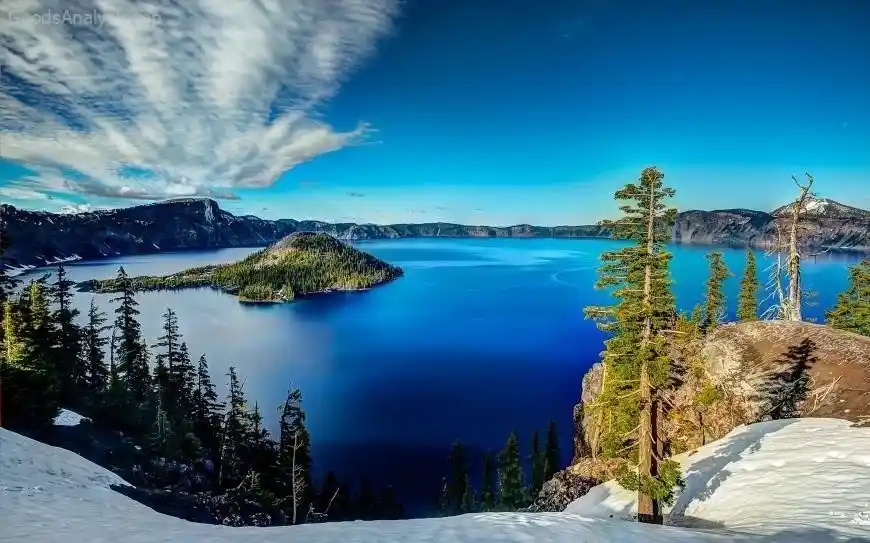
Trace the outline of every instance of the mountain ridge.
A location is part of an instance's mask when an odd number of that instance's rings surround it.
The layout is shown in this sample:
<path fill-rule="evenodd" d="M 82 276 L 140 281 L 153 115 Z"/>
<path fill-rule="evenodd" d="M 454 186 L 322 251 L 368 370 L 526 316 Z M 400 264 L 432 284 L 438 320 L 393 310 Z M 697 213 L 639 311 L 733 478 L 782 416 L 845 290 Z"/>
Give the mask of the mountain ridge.
<path fill-rule="evenodd" d="M 21 271 L 62 261 L 79 260 L 183 250 L 265 246 L 297 231 L 322 232 L 347 241 L 425 237 L 608 238 L 611 232 L 601 224 L 587 225 L 537 226 L 526 224 L 507 226 L 467 225 L 446 222 L 379 224 L 286 219 L 268 220 L 251 215 L 237 216 L 221 208 L 215 200 L 207 198 L 183 198 L 123 208 L 87 211 L 74 214 L 24 210 L 0 203 L 0 217 L 9 242 L 1 264 L 9 269 Z M 673 241 L 677 243 L 766 248 L 774 244 L 779 208 L 771 213 L 746 209 L 690 210 L 679 213 L 673 231 Z M 870 252 L 870 212 L 825 199 L 827 209 L 838 210 L 836 214 L 808 213 L 802 238 L 807 247 Z M 844 208 L 855 212 L 841 213 Z"/>

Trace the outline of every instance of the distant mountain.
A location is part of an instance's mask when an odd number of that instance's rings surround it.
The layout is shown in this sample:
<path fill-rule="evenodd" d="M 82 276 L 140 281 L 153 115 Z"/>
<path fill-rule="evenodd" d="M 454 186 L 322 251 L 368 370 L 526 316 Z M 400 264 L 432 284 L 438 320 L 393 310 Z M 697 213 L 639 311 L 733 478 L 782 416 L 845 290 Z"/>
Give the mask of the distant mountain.
<path fill-rule="evenodd" d="M 62 261 L 194 249 L 266 246 L 294 232 L 323 232 L 343 240 L 361 240 L 424 237 L 607 238 L 609 230 L 599 225 L 562 226 L 551 227 L 524 225 L 501 227 L 437 223 L 383 225 L 294 220 L 290 219 L 266 220 L 253 216 L 236 216 L 222 209 L 212 199 L 179 199 L 127 208 L 63 214 L 23 210 L 7 205 L 0 205 L 0 218 L 11 243 L 2 260 L 4 266 L 20 270 Z M 688 211 L 678 214 L 673 239 L 677 243 L 767 247 L 773 242 L 778 213 L 782 215 L 784 207 L 771 213 L 741 209 L 706 211 Z M 806 228 L 803 238 L 808 246 L 836 248 L 870 252 L 870 212 L 825 200 L 825 205 L 815 206 L 805 222 Z"/>
<path fill-rule="evenodd" d="M 862 209 L 842 204 L 832 200 L 824 198 L 809 197 L 804 201 L 803 212 L 804 217 L 843 219 L 870 220 L 870 212 Z M 774 210 L 771 214 L 776 217 L 790 217 L 795 207 L 796 203 L 792 203 Z"/>

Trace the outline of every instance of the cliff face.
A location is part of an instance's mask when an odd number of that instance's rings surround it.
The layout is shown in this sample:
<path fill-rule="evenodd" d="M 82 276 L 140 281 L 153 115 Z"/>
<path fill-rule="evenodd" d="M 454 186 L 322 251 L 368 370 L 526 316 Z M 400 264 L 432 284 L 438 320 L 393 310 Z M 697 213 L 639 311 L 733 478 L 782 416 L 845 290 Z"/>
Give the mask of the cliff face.
<path fill-rule="evenodd" d="M 4 265 L 15 268 L 41 266 L 63 259 L 83 259 L 178 250 L 268 245 L 289 234 L 300 231 L 323 232 L 343 240 L 364 240 L 421 237 L 506 237 L 522 238 L 543 237 L 570 238 L 609 237 L 609 230 L 599 225 L 562 226 L 549 227 L 526 225 L 499 227 L 436 223 L 382 225 L 291 220 L 266 220 L 253 216 L 236 216 L 220 208 L 213 199 L 182 199 L 127 208 L 68 215 L 23 210 L 0 204 L 0 220 L 10 243 L 2 261 Z M 680 243 L 767 247 L 775 237 L 777 217 L 773 214 L 748 210 L 722 210 L 718 211 L 689 211 L 678 214 L 674 230 L 674 241 Z M 833 203 L 807 211 L 802 237 L 810 247 L 833 247 L 870 252 L 870 212 Z"/>

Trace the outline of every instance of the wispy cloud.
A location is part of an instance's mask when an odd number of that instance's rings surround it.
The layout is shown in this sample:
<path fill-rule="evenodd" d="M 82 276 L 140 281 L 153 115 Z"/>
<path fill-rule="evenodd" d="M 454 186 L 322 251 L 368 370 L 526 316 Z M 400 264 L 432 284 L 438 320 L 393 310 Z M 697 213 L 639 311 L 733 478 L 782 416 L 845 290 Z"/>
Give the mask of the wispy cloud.
<path fill-rule="evenodd" d="M 346 193 L 348 194 L 348 196 L 355 198 L 362 198 L 366 196 L 364 193 L 351 191 L 351 192 Z"/>
<path fill-rule="evenodd" d="M 5 189 L 78 194 L 98 197 L 146 200 L 182 196 L 235 197 L 234 189 L 268 187 L 283 172 L 320 155 L 363 141 L 369 129 L 363 124 L 341 132 L 317 120 L 316 109 L 337 92 L 344 79 L 373 51 L 379 39 L 388 32 L 398 8 L 398 0 L 264 0 L 256 2 L 197 0 L 4 0 L 0 9 L 0 135 L 3 141 L 3 157 L 27 165 L 34 173 Z"/>

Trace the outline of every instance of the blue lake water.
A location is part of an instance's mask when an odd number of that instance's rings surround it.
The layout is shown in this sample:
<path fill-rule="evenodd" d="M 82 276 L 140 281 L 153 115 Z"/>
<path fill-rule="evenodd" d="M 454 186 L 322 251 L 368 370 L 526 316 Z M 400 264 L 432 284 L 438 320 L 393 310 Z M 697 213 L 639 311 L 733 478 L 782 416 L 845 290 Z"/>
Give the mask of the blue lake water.
<path fill-rule="evenodd" d="M 272 428 L 289 384 L 303 389 L 317 470 L 332 469 L 354 481 L 365 471 L 376 482 L 392 483 L 412 510 L 435 496 L 451 442 L 459 438 L 480 455 L 487 449 L 499 450 L 511 430 L 519 431 L 526 452 L 533 429 L 544 429 L 551 418 L 558 420 L 564 463 L 571 455 L 571 411 L 579 396 L 582 374 L 597 360 L 604 336 L 581 313 L 585 305 L 609 302 L 607 293 L 593 290 L 599 254 L 617 243 L 605 240 L 502 239 L 423 239 L 363 242 L 358 247 L 405 269 L 404 278 L 363 293 L 340 294 L 278 305 L 245 305 L 228 295 L 210 290 L 140 293 L 143 331 L 152 342 L 159 334 L 160 316 L 167 306 L 177 311 L 182 331 L 194 357 L 206 352 L 216 381 L 225 391 L 227 368 L 237 366 L 250 404 L 257 401 Z M 72 280 L 113 277 L 121 264 L 132 275 L 167 274 L 198 265 L 238 260 L 255 249 L 229 249 L 126 257 L 69 265 Z M 806 308 L 807 317 L 820 318 L 847 284 L 847 267 L 860 259 L 855 255 L 830 255 L 804 266 L 805 287 L 817 292 L 816 305 Z M 674 246 L 673 274 L 679 307 L 688 309 L 702 300 L 709 248 Z M 732 310 L 744 261 L 744 251 L 724 249 L 726 261 L 735 276 L 726 283 Z M 84 311 L 92 294 L 77 294 L 76 305 Z M 113 309 L 108 295 L 95 295 L 104 310 Z"/>

